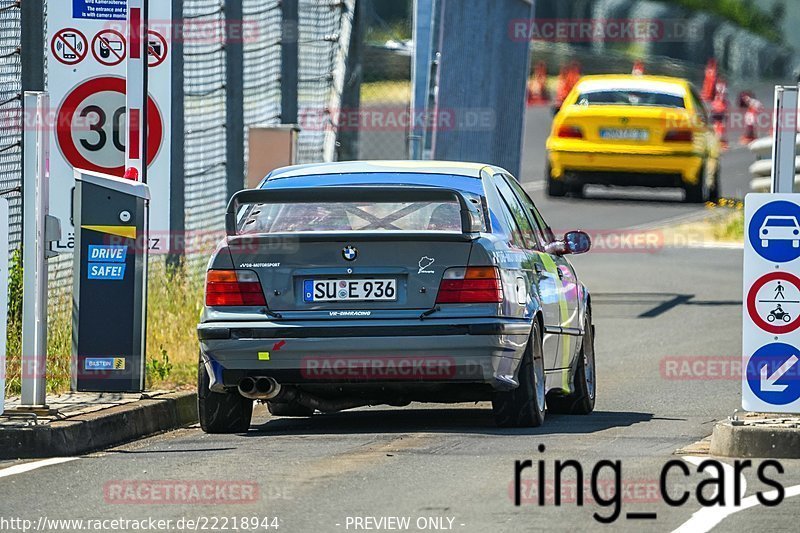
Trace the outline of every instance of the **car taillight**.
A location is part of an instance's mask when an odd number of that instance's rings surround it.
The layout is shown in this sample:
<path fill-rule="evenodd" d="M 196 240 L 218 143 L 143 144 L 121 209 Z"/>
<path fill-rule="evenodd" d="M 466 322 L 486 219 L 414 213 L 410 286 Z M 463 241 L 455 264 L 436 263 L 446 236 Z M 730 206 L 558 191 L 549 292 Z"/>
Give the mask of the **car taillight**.
<path fill-rule="evenodd" d="M 495 267 L 464 267 L 462 268 L 451 268 L 445 271 L 439 289 L 436 304 L 465 303 L 500 303 L 504 300 L 499 270 Z"/>
<path fill-rule="evenodd" d="M 574 126 L 562 125 L 558 131 L 558 138 L 565 138 L 582 139 L 583 135 L 582 131 L 578 126 Z"/>
<path fill-rule="evenodd" d="M 205 300 L 206 306 L 218 307 L 231 306 L 265 306 L 266 302 L 262 287 L 256 273 L 249 270 L 208 270 L 206 278 L 206 295 Z"/>
<path fill-rule="evenodd" d="M 666 142 L 693 142 L 693 132 L 690 130 L 684 130 L 669 130 L 666 134 L 664 140 Z"/>

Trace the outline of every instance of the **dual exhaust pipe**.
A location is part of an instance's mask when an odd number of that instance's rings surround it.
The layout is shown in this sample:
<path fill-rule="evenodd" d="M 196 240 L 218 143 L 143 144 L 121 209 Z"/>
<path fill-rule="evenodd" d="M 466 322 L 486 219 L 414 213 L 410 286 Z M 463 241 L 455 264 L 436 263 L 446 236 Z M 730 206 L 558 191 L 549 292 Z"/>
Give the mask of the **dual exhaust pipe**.
<path fill-rule="evenodd" d="M 369 400 L 345 398 L 339 399 L 326 399 L 311 395 L 292 386 L 282 387 L 274 378 L 262 376 L 260 377 L 246 377 L 240 380 L 237 388 L 240 395 L 250 400 L 271 401 L 290 403 L 295 403 L 325 413 L 332 413 L 373 404 Z"/>
<path fill-rule="evenodd" d="M 238 391 L 240 395 L 248 399 L 257 400 L 269 400 L 278 396 L 281 392 L 281 386 L 277 381 L 270 377 L 245 377 L 238 383 Z"/>

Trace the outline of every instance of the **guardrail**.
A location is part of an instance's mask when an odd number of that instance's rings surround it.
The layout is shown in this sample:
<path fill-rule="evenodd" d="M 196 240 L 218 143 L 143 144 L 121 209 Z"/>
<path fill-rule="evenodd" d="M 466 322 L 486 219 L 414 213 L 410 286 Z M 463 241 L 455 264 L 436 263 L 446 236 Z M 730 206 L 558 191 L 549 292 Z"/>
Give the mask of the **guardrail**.
<path fill-rule="evenodd" d="M 749 171 L 753 177 L 749 186 L 753 192 L 769 192 L 771 188 L 773 164 L 772 158 L 773 142 L 773 137 L 764 137 L 751 142 L 747 148 L 757 156 L 757 160 L 749 167 Z M 795 181 L 795 186 L 800 185 L 800 174 L 796 174 Z M 795 162 L 796 169 L 800 169 L 800 155 Z M 800 153 L 800 137 L 799 136 L 796 144 Z"/>

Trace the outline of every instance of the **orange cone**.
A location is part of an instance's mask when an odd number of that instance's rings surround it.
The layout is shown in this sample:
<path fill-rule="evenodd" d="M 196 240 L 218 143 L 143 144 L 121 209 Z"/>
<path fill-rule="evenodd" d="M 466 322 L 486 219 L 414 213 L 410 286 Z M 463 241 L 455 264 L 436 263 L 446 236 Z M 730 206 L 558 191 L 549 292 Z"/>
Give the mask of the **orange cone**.
<path fill-rule="evenodd" d="M 718 78 L 718 66 L 715 58 L 711 58 L 708 62 L 705 71 L 705 77 L 701 96 L 704 101 L 709 102 L 713 101 L 716 95 L 715 94 Z"/>
<path fill-rule="evenodd" d="M 542 61 L 536 64 L 534 78 L 528 82 L 528 93 L 527 102 L 528 106 L 544 105 L 550 102 L 549 93 L 547 87 L 547 68 L 545 62 Z"/>

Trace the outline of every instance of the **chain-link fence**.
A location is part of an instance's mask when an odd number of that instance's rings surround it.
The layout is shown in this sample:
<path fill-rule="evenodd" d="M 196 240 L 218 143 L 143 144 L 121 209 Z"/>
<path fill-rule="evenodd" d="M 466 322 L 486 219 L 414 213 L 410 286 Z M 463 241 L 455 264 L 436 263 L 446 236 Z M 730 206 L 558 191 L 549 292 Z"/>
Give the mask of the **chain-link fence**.
<path fill-rule="evenodd" d="M 0 118 L 0 192 L 10 202 L 10 233 L 12 246 L 18 246 L 22 229 L 21 196 L 15 192 L 21 186 L 22 162 L 22 145 L 21 54 L 21 26 L 19 1 L 3 0 L 0 4 Z"/>
<path fill-rule="evenodd" d="M 194 250 L 197 246 L 196 238 L 204 231 L 221 228 L 227 196 L 226 139 L 226 88 L 225 15 L 222 3 L 217 0 L 187 0 L 184 4 L 183 70 L 184 74 L 184 140 L 185 222 L 187 249 Z"/>
<path fill-rule="evenodd" d="M 412 20 L 409 12 L 410 2 L 403 10 L 392 6 L 391 11 L 378 0 L 364 0 L 363 9 L 365 20 L 363 36 L 363 55 L 362 59 L 363 81 L 361 88 L 361 119 L 356 126 L 360 132 L 358 159 L 408 159 L 408 114 L 411 96 Z"/>

